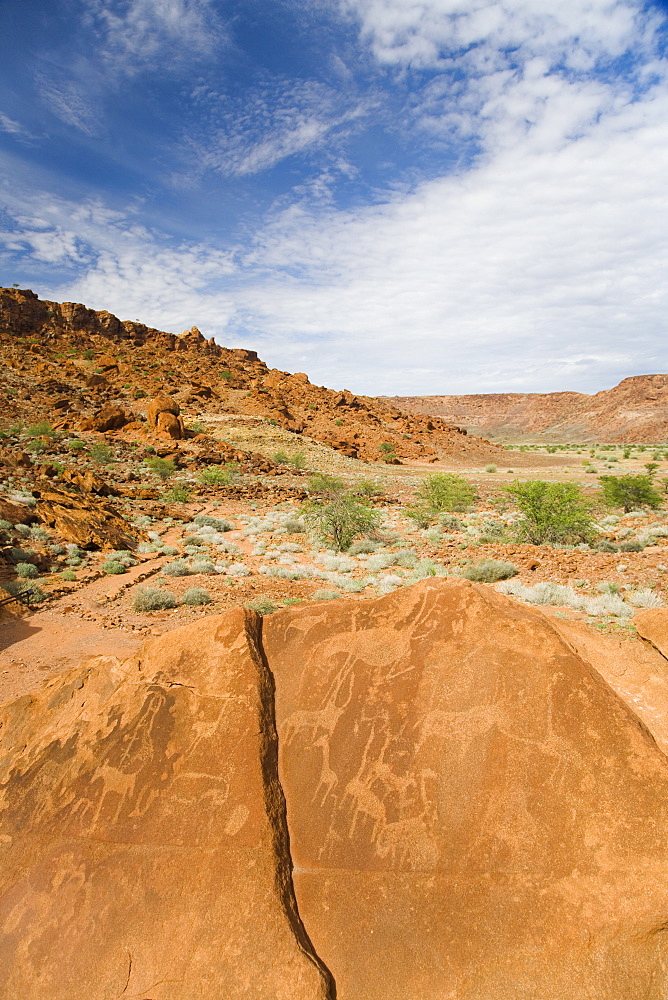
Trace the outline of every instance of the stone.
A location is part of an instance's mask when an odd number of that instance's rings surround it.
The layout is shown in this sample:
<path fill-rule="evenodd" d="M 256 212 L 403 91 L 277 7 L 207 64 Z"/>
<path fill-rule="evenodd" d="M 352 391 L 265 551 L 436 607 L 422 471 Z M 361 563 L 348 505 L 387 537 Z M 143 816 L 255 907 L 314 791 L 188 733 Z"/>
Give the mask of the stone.
<path fill-rule="evenodd" d="M 104 432 L 119 429 L 123 427 L 135 419 L 133 414 L 127 414 L 123 408 L 117 405 L 106 405 L 91 417 L 84 419 L 79 427 L 83 431 L 91 431 Z"/>
<path fill-rule="evenodd" d="M 38 497 L 36 512 L 40 521 L 55 528 L 66 541 L 72 542 L 85 549 L 110 549 L 115 550 L 134 549 L 140 539 L 144 539 L 144 533 L 140 532 L 125 519 L 111 502 L 99 499 L 95 494 L 84 496 L 77 492 L 70 492 L 49 486 L 33 493 Z"/>
<path fill-rule="evenodd" d="M 160 432 L 166 434 L 174 440 L 181 440 L 185 436 L 183 422 L 181 418 L 168 411 L 163 411 L 158 414 L 156 422 L 156 429 Z"/>
<path fill-rule="evenodd" d="M 634 623 L 640 636 L 658 650 L 664 658 L 668 658 L 668 609 L 649 609 L 636 612 Z"/>
<path fill-rule="evenodd" d="M 283 798 L 277 776 L 272 680 L 258 648 L 259 616 L 238 609 L 150 641 L 132 661 L 101 658 L 48 682 L 40 692 L 3 707 L 0 716 L 0 993 L 4 1000 L 118 1000 L 122 997 L 162 1000 L 335 1000 L 331 977 L 313 951 L 294 904 Z"/>
<path fill-rule="evenodd" d="M 180 408 L 176 400 L 166 395 L 161 395 L 151 400 L 147 407 L 147 418 L 149 426 L 162 433 L 166 434 L 173 439 L 180 440 L 185 437 L 185 426 L 180 415 Z"/>
<path fill-rule="evenodd" d="M 281 781 L 285 792 L 298 907 L 314 946 L 336 979 L 338 1000 L 620 1000 L 661 1000 L 668 989 L 668 761 L 634 711 L 539 613 L 484 586 L 457 580 L 432 579 L 374 601 L 329 602 L 279 612 L 263 620 L 263 649 L 276 679 Z"/>
<path fill-rule="evenodd" d="M 163 412 L 168 412 L 178 416 L 180 412 L 180 408 L 175 399 L 165 394 L 162 394 L 149 401 L 147 408 L 147 418 L 150 425 L 155 426 L 159 414 Z"/>

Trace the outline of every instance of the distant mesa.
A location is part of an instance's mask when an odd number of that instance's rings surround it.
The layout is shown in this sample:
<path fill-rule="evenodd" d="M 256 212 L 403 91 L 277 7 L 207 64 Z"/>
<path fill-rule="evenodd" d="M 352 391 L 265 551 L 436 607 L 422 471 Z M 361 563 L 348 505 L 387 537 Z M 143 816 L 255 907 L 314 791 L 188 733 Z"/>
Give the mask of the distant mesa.
<path fill-rule="evenodd" d="M 383 401 L 413 412 L 439 417 L 449 423 L 466 428 L 470 433 L 507 439 L 529 438 L 533 440 L 586 442 L 603 441 L 626 443 L 654 443 L 668 440 L 668 374 L 649 374 L 626 378 L 613 388 L 590 395 L 574 392 L 407 396 L 383 397 Z"/>

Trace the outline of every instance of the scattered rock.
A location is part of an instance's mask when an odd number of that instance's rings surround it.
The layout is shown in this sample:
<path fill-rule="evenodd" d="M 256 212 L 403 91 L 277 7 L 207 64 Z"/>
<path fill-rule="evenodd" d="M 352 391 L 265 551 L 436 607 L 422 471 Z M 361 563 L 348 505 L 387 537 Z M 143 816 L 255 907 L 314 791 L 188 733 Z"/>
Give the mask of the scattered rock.
<path fill-rule="evenodd" d="M 96 499 L 85 497 L 80 494 L 50 487 L 34 493 L 38 498 L 36 512 L 39 520 L 55 528 L 65 540 L 75 543 L 84 549 L 110 549 L 114 550 L 133 549 L 144 535 L 131 526 L 111 503 Z"/>
<path fill-rule="evenodd" d="M 91 417 L 83 420 L 80 426 L 82 431 L 91 431 L 104 432 L 119 429 L 136 419 L 133 414 L 128 414 L 122 407 L 115 405 L 106 405 Z"/>

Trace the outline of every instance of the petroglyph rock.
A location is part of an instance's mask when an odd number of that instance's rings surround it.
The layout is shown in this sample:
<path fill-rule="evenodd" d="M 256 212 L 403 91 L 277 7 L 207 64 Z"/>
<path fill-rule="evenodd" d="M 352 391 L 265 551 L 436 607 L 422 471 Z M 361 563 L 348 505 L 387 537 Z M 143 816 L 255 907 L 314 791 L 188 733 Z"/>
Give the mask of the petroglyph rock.
<path fill-rule="evenodd" d="M 663 658 L 656 649 L 633 664 L 629 677 L 609 667 L 610 684 L 601 675 L 606 661 L 592 639 L 490 589 L 461 580 L 431 579 L 376 601 L 329 602 L 283 611 L 262 620 L 242 609 L 167 633 L 130 661 L 96 660 L 0 710 L 0 996 L 6 1000 L 369 1000 L 664 1000 L 668 990 L 668 764 L 650 729 L 660 737 Z M 642 720 L 628 707 L 651 693 Z"/>
<path fill-rule="evenodd" d="M 265 620 L 263 643 L 276 678 L 281 780 L 285 790 L 299 909 L 317 951 L 336 978 L 339 1000 L 650 1000 L 664 997 L 668 988 L 668 762 L 645 727 L 589 664 L 570 648 L 543 616 L 482 586 L 460 581 L 432 580 L 373 602 L 336 602 L 280 612 Z"/>
<path fill-rule="evenodd" d="M 272 683 L 257 647 L 258 616 L 239 610 L 170 634 L 149 644 L 137 659 L 122 663 L 105 659 L 50 682 L 37 696 L 23 698 L 1 710 L 0 729 L 0 994 L 4 1000 L 118 1000 L 122 997 L 162 1000 L 321 1000 L 333 996 L 329 977 L 312 952 L 294 907 L 282 794 L 277 779 Z"/>

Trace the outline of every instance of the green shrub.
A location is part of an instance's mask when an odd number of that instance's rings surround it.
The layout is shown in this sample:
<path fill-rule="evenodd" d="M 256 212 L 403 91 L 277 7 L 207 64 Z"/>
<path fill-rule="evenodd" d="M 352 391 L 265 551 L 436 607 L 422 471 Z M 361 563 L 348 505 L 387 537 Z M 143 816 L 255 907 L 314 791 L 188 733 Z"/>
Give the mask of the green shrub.
<path fill-rule="evenodd" d="M 277 605 L 267 596 L 261 596 L 247 603 L 245 607 L 256 612 L 258 614 L 262 616 L 274 613 L 277 609 Z"/>
<path fill-rule="evenodd" d="M 493 464 L 488 464 L 490 465 L 485 466 L 485 472 L 490 473 L 496 473 L 497 471 L 497 466 Z"/>
<path fill-rule="evenodd" d="M 391 462 L 396 458 L 396 451 L 394 443 L 390 442 L 382 442 L 379 446 L 379 450 L 384 461 Z"/>
<path fill-rule="evenodd" d="M 7 581 L 4 585 L 4 589 L 13 596 L 20 597 L 23 603 L 30 605 L 39 603 L 45 599 L 47 595 L 39 586 L 22 579 L 21 580 Z"/>
<path fill-rule="evenodd" d="M 36 578 L 39 576 L 39 572 L 37 568 L 33 563 L 27 562 L 20 562 L 15 566 L 15 570 L 18 577 L 25 579 L 32 578 Z"/>
<path fill-rule="evenodd" d="M 163 566 L 163 573 L 168 576 L 186 576 L 191 574 L 191 570 L 185 559 L 176 559 L 171 562 Z"/>
<path fill-rule="evenodd" d="M 623 552 L 640 552 L 644 550 L 644 546 L 640 541 L 631 540 L 633 541 L 622 542 L 620 546 L 619 545 L 619 550 Z"/>
<path fill-rule="evenodd" d="M 596 550 L 603 553 L 616 553 L 618 550 L 617 546 L 612 543 L 608 540 L 603 540 L 596 544 Z"/>
<path fill-rule="evenodd" d="M 84 441 L 77 439 L 75 439 L 68 442 L 67 445 L 70 451 L 77 452 L 83 450 L 86 446 Z"/>
<path fill-rule="evenodd" d="M 108 445 L 102 442 L 96 442 L 90 446 L 89 451 L 90 458 L 95 462 L 102 465 L 111 463 L 114 459 L 113 451 Z"/>
<path fill-rule="evenodd" d="M 60 575 L 63 580 L 68 582 L 72 582 L 77 580 L 76 574 L 72 569 L 67 569 L 62 571 Z"/>
<path fill-rule="evenodd" d="M 466 567 L 460 571 L 460 575 L 471 581 L 491 583 L 507 579 L 516 575 L 518 571 L 514 565 L 506 561 L 489 559 Z"/>
<path fill-rule="evenodd" d="M 303 521 L 292 518 L 286 520 L 284 524 L 285 531 L 288 533 L 303 533 L 305 530 L 305 525 Z"/>
<path fill-rule="evenodd" d="M 288 464 L 290 461 L 290 456 L 284 451 L 280 450 L 272 456 L 273 461 L 278 464 Z"/>
<path fill-rule="evenodd" d="M 297 470 L 303 470 L 306 466 L 306 460 L 305 455 L 301 452 L 296 452 L 291 456 L 290 460 L 290 464 Z"/>
<path fill-rule="evenodd" d="M 27 429 L 28 436 L 32 438 L 44 436 L 50 437 L 54 437 L 56 432 L 50 423 L 46 421 L 40 421 Z"/>
<path fill-rule="evenodd" d="M 187 503 L 191 498 L 191 491 L 187 486 L 181 485 L 174 485 L 163 495 L 163 500 L 168 503 Z"/>
<path fill-rule="evenodd" d="M 341 479 L 323 472 L 316 472 L 308 478 L 307 486 L 309 493 L 327 497 L 331 497 L 342 493 L 346 491 L 346 483 Z"/>
<path fill-rule="evenodd" d="M 135 611 L 144 612 L 170 609 L 176 607 L 177 603 L 175 595 L 169 591 L 154 587 L 139 587 L 135 593 L 133 599 L 133 607 Z"/>
<path fill-rule="evenodd" d="M 237 466 L 230 463 L 224 466 L 218 465 L 211 465 L 202 470 L 198 477 L 200 482 L 204 485 L 216 486 L 229 485 L 233 482 L 237 471 Z"/>
<path fill-rule="evenodd" d="M 454 515 L 444 514 L 438 520 L 440 527 L 446 531 L 460 531 L 464 530 L 464 525 L 462 521 Z"/>
<path fill-rule="evenodd" d="M 355 483 L 350 492 L 351 492 L 361 497 L 370 498 L 382 495 L 382 489 L 377 481 L 370 479 L 361 479 Z"/>
<path fill-rule="evenodd" d="M 591 518 L 591 504 L 584 496 L 576 484 L 532 480 L 524 482 L 517 481 L 505 490 L 514 497 L 523 518 L 516 527 L 518 540 L 535 544 L 556 544 L 588 541 L 594 537 L 595 531 Z"/>
<path fill-rule="evenodd" d="M 406 516 L 415 522 L 416 527 L 423 529 L 427 529 L 432 523 L 434 519 L 434 515 L 431 509 L 425 505 L 414 504 L 405 509 Z"/>
<path fill-rule="evenodd" d="M 360 554 L 370 554 L 375 553 L 379 546 L 378 543 L 368 539 L 364 539 L 355 542 L 349 547 L 347 551 L 349 555 L 354 556 Z"/>
<path fill-rule="evenodd" d="M 203 588 L 196 587 L 192 587 L 185 590 L 182 596 L 181 601 L 182 604 L 194 606 L 199 606 L 212 603 L 212 599 L 207 591 Z"/>
<path fill-rule="evenodd" d="M 353 493 L 341 493 L 332 496 L 328 499 L 313 499 L 306 504 L 302 510 L 302 515 L 309 529 L 323 542 L 330 545 L 338 551 L 348 549 L 356 537 L 372 533 L 380 524 L 380 516 L 365 504 Z"/>
<path fill-rule="evenodd" d="M 425 479 L 417 492 L 418 506 L 428 509 L 434 516 L 442 512 L 464 511 L 468 509 L 476 498 L 476 488 L 463 477 L 452 473 L 439 473 L 430 476 Z"/>
<path fill-rule="evenodd" d="M 202 514 L 197 514 L 194 518 L 194 523 L 200 526 L 207 526 L 213 528 L 217 531 L 222 532 L 226 532 L 232 530 L 232 524 L 226 520 L 221 518 L 217 518 L 210 515 Z"/>
<path fill-rule="evenodd" d="M 604 498 L 606 502 L 613 506 L 622 507 L 627 512 L 643 506 L 655 509 L 661 506 L 662 498 L 658 490 L 654 487 L 651 474 L 637 474 L 639 475 L 628 474 L 621 476 L 601 476 L 599 480 L 601 484 Z"/>
<path fill-rule="evenodd" d="M 102 563 L 101 568 L 104 573 L 108 575 L 119 575 L 126 572 L 126 566 L 120 561 L 109 559 Z"/>
<path fill-rule="evenodd" d="M 175 461 L 158 457 L 154 457 L 146 460 L 147 466 L 154 475 L 158 476 L 161 481 L 165 481 L 175 473 L 176 469 Z"/>
<path fill-rule="evenodd" d="M 19 546 L 11 546 L 10 552 L 12 559 L 16 562 L 21 563 L 28 562 L 35 552 L 31 549 L 24 549 Z"/>

